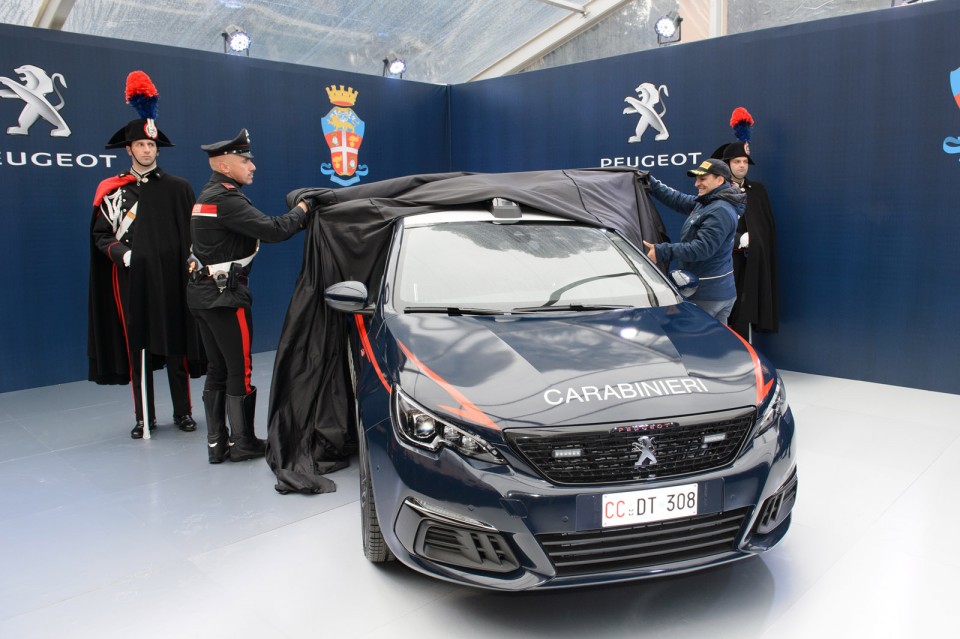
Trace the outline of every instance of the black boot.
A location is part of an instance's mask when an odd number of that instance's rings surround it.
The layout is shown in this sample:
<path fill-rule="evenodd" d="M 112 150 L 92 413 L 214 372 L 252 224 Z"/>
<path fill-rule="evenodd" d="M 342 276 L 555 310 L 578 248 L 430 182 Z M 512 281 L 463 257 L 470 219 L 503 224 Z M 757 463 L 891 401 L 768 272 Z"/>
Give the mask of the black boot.
<path fill-rule="evenodd" d="M 226 395 L 226 410 L 229 418 L 231 432 L 229 444 L 230 448 L 230 460 L 234 462 L 246 460 L 265 456 L 265 441 L 256 438 L 254 431 L 254 419 L 257 389 L 254 387 L 252 391 L 244 396 Z"/>
<path fill-rule="evenodd" d="M 174 423 L 181 431 L 188 432 L 192 432 L 196 430 L 197 425 L 191 414 L 186 414 L 181 416 L 174 416 Z"/>
<path fill-rule="evenodd" d="M 131 438 L 136 439 L 142 439 L 144 434 L 144 424 L 142 420 L 137 420 L 134 427 L 131 431 Z M 152 433 L 156 428 L 156 420 L 152 418 L 150 429 Z"/>
<path fill-rule="evenodd" d="M 229 447 L 225 408 L 226 395 L 225 390 L 203 390 L 203 401 L 206 419 L 208 436 L 208 456 L 210 464 L 218 464 L 229 458 Z"/>

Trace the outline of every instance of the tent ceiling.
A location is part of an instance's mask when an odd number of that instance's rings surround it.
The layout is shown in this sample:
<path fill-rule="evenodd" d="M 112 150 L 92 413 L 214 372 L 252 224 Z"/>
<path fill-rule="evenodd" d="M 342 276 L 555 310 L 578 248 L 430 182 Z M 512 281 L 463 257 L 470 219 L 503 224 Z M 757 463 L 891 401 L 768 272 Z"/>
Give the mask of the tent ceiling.
<path fill-rule="evenodd" d="M 450 85 L 514 72 L 587 30 L 629 4 L 645 15 L 678 6 L 706 12 L 717 6 L 735 13 L 746 0 L 475 0 L 149 0 L 4 0 L 0 5 L 0 23 L 61 29 L 70 32 L 223 53 L 224 45 L 222 34 L 228 25 L 239 25 L 250 34 L 253 43 L 249 53 L 251 57 L 374 75 L 382 74 L 384 58 L 402 57 L 407 63 L 406 79 Z M 824 16 L 823 11 L 848 12 L 851 4 L 866 7 L 889 6 L 888 0 L 832 0 L 810 11 L 801 0 L 757 0 L 751 13 L 776 14 L 777 10 L 788 12 L 787 21 Z"/>

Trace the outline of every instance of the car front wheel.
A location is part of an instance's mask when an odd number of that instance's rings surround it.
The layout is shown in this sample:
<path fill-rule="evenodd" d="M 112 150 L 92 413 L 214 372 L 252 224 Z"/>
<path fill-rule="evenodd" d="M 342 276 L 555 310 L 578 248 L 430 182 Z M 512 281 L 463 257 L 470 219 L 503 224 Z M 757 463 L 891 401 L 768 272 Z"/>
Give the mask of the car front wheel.
<path fill-rule="evenodd" d="M 380 527 L 373 493 L 370 463 L 366 441 L 366 435 L 360 426 L 358 430 L 359 448 L 359 471 L 362 538 L 364 554 L 369 561 L 376 563 L 391 561 L 395 558 L 386 545 Z"/>

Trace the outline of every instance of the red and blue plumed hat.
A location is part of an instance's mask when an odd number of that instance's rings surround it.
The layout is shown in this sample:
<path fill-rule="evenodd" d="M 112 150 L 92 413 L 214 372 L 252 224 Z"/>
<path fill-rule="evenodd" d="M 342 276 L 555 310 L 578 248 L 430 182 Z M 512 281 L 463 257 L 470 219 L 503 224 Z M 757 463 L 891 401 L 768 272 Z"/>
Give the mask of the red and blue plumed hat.
<path fill-rule="evenodd" d="M 112 136 L 105 147 L 106 149 L 124 147 L 138 140 L 147 139 L 152 140 L 159 146 L 173 146 L 172 142 L 160 131 L 155 122 L 158 111 L 159 94 L 155 86 L 147 74 L 140 70 L 130 72 L 127 78 L 125 92 L 126 102 L 135 108 L 139 118 L 129 122 Z"/>

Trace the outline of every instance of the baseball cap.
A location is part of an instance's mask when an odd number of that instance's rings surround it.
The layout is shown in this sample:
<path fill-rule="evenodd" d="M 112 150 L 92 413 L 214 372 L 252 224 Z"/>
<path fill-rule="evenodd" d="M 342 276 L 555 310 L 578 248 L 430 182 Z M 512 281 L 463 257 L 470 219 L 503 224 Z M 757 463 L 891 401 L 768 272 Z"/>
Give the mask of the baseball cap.
<path fill-rule="evenodd" d="M 732 175 L 729 166 L 723 160 L 715 158 L 709 158 L 704 160 L 695 168 L 688 171 L 687 174 L 690 177 L 700 176 L 708 174 L 718 175 L 728 181 L 732 179 Z"/>

